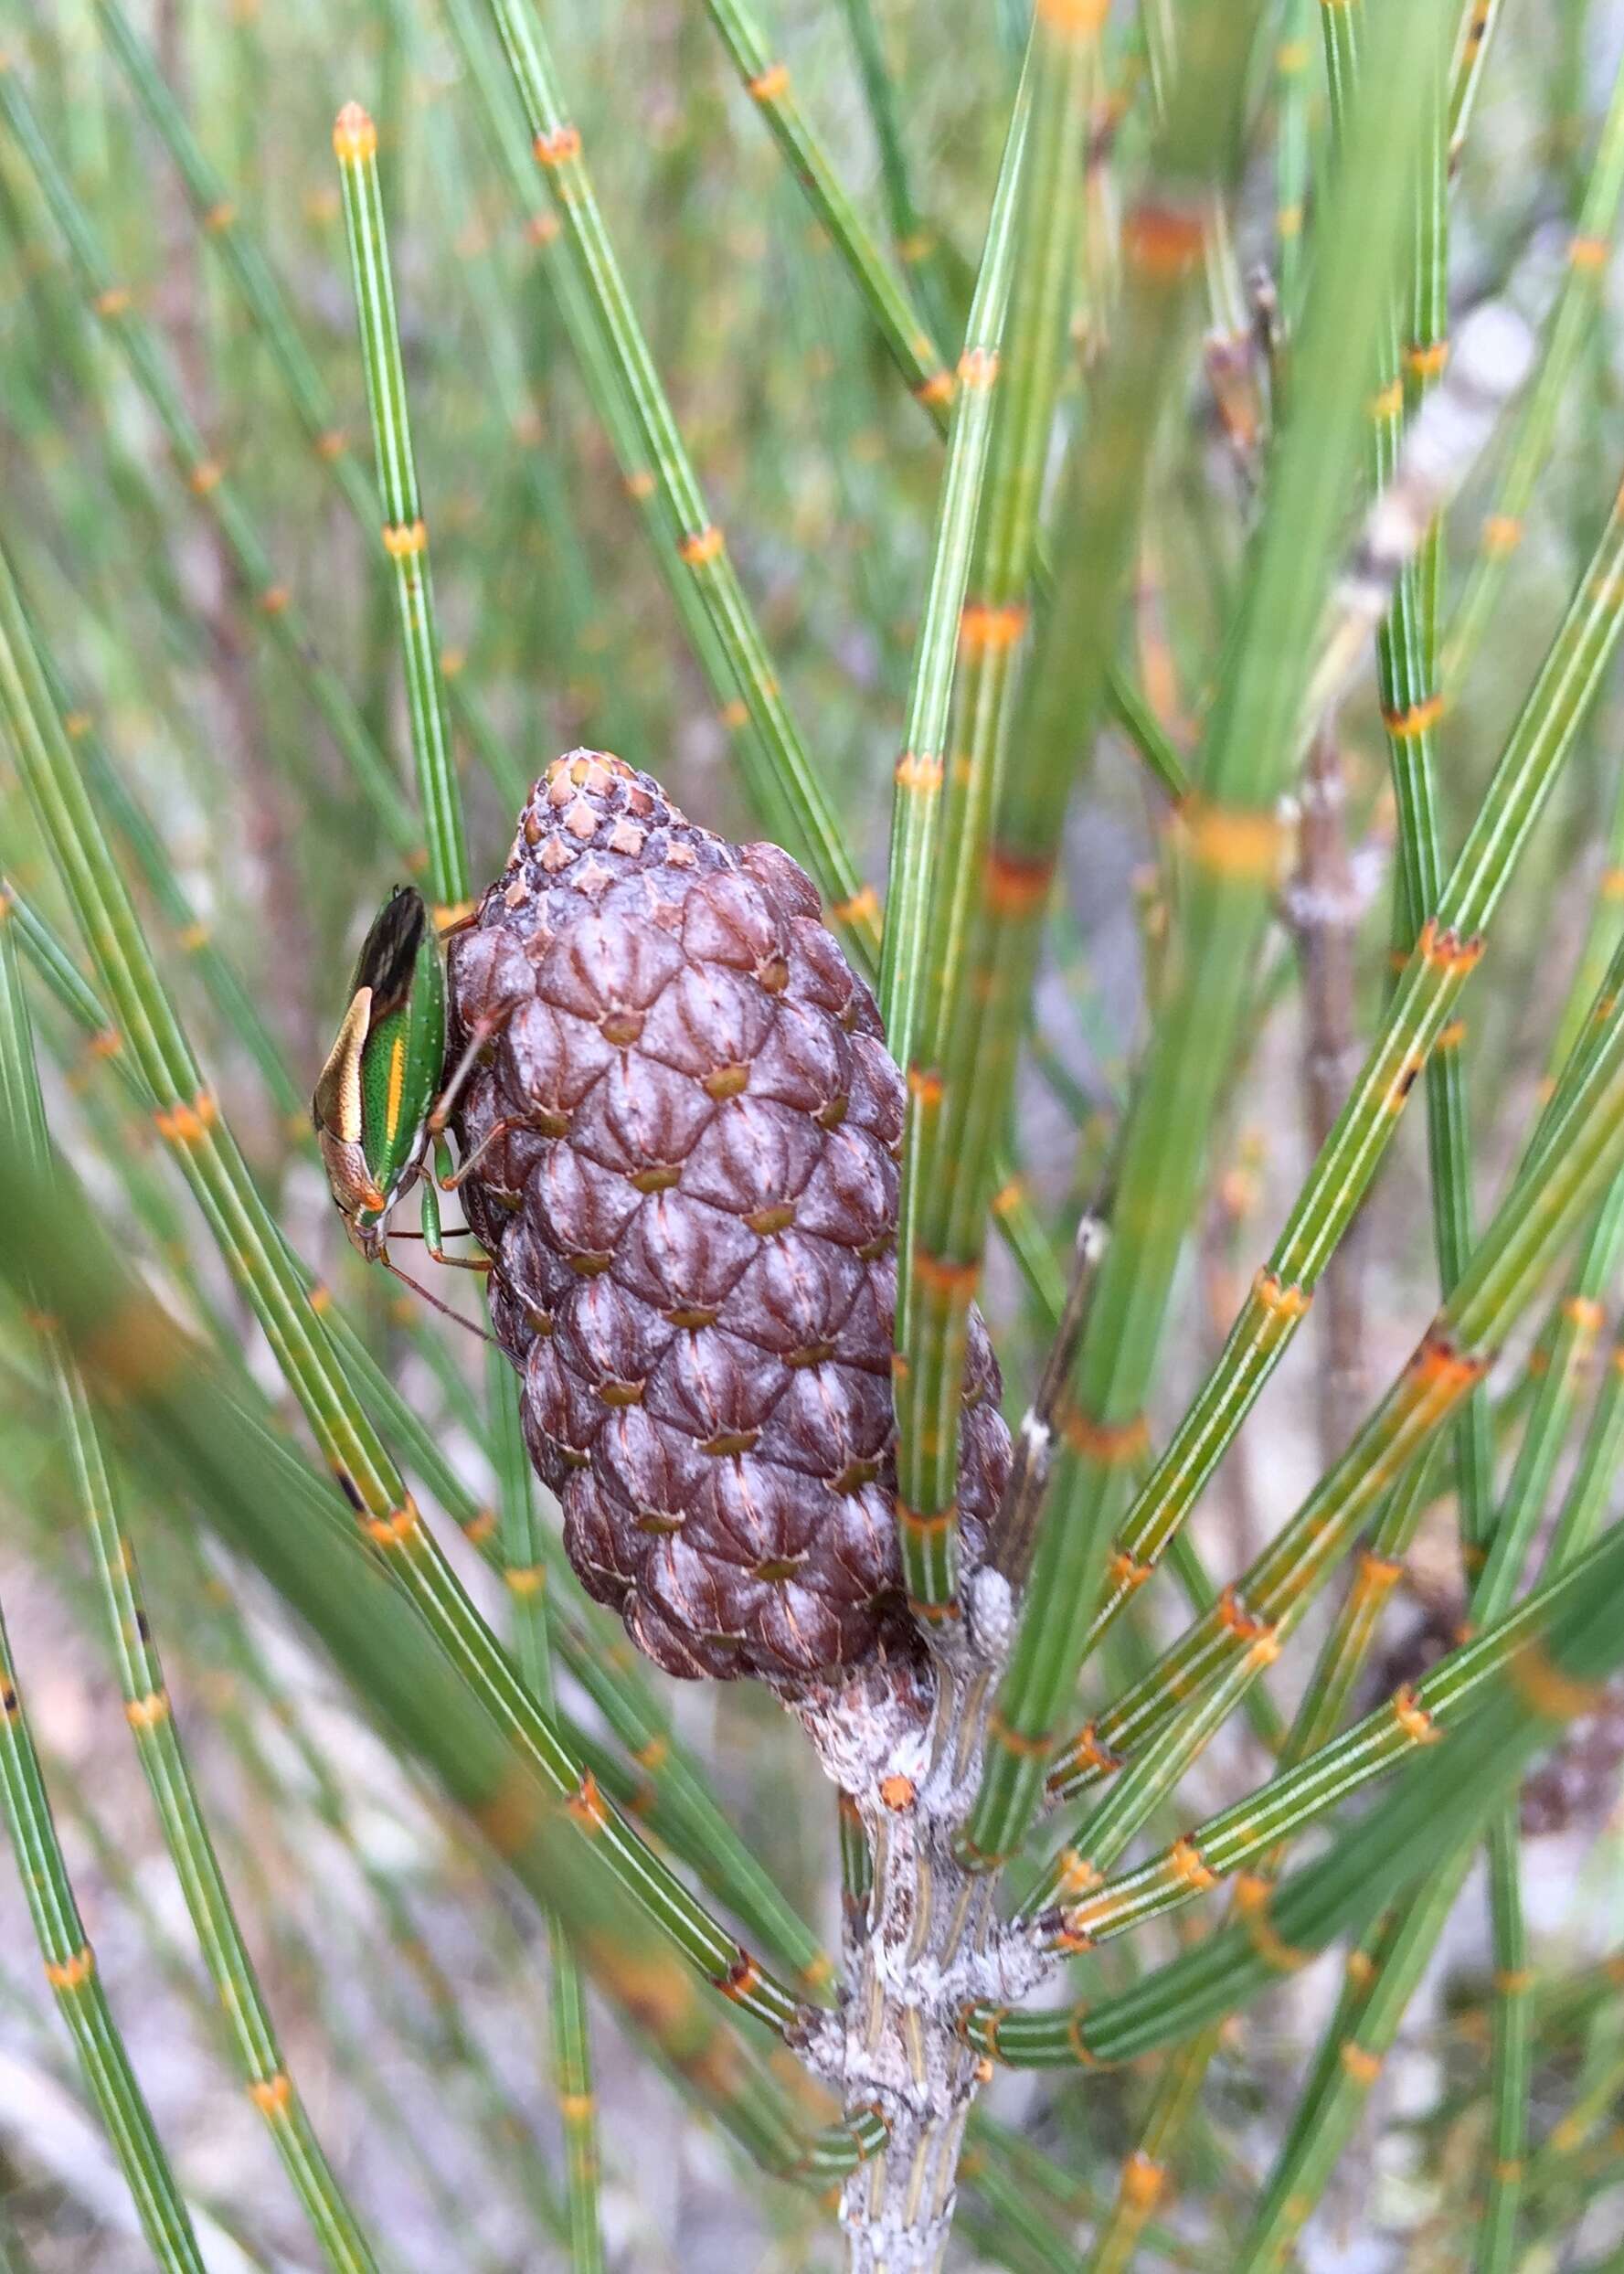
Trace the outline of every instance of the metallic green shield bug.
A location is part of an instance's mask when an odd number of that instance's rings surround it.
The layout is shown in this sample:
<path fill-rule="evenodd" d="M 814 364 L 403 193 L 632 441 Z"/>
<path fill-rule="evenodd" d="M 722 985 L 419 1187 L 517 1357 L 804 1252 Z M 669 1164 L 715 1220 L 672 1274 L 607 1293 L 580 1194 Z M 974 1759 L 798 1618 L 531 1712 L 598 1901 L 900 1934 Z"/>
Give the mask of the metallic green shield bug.
<path fill-rule="evenodd" d="M 385 1227 L 389 1212 L 421 1171 L 444 1070 L 447 1036 L 444 951 L 429 909 L 417 889 L 398 886 L 372 925 L 358 957 L 348 1008 L 314 1090 L 312 1116 L 332 1191 L 351 1241 L 368 1260 L 387 1260 Z"/>

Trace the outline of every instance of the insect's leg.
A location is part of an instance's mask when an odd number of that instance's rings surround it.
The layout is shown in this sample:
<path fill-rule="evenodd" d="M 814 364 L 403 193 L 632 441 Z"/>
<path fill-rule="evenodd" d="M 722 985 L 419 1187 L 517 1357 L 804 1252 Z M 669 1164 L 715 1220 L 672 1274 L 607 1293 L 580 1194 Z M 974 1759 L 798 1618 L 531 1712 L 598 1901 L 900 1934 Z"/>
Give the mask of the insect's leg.
<path fill-rule="evenodd" d="M 496 1347 L 495 1338 L 481 1326 L 452 1310 L 429 1290 L 405 1273 L 390 1258 L 386 1248 L 380 1249 L 377 1259 L 390 1274 L 435 1309 L 468 1332 Z"/>
<path fill-rule="evenodd" d="M 528 1125 L 523 1116 L 505 1118 L 496 1122 L 456 1169 L 450 1171 L 449 1156 L 437 1179 L 440 1189 L 447 1192 L 456 1190 L 501 1139 L 511 1131 Z M 440 1160 L 440 1148 L 437 1148 L 437 1167 Z"/>
<path fill-rule="evenodd" d="M 421 1177 L 421 1213 L 422 1235 L 429 1255 L 436 1261 L 449 1268 L 463 1269 L 483 1274 L 490 1271 L 492 1265 L 489 1257 L 465 1258 L 451 1256 L 444 1249 L 435 1179 L 430 1174 Z"/>
<path fill-rule="evenodd" d="M 431 1135 L 438 1137 L 444 1127 L 472 1072 L 480 1051 L 505 1025 L 514 1006 L 508 1004 L 490 1018 L 478 1021 L 471 1031 L 467 1043 L 430 1116 L 428 1127 Z"/>

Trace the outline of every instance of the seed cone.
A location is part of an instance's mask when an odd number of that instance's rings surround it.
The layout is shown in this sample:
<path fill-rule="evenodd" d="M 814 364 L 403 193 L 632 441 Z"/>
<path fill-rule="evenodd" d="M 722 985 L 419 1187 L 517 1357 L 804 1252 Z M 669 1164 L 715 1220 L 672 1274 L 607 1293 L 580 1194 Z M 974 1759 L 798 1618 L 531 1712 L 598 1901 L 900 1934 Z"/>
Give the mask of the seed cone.
<path fill-rule="evenodd" d="M 500 1026 L 452 1118 L 464 1161 L 480 1154 L 462 1188 L 472 1225 L 493 1256 L 493 1329 L 522 1376 L 524 1428 L 538 1473 L 562 1502 L 566 1551 L 589 1593 L 620 1610 L 636 1644 L 678 1676 L 809 1678 L 863 1660 L 898 1610 L 890 1362 L 903 1082 L 886 1051 L 875 1001 L 819 919 L 816 890 L 788 855 L 770 844 L 738 847 L 687 821 L 648 776 L 603 753 L 576 750 L 552 763 L 525 804 L 506 870 L 450 948 L 452 1052 L 478 1028 Z M 1009 1463 L 997 1366 L 978 1316 L 967 1361 L 959 1508 L 965 1559 L 978 1561 Z"/>

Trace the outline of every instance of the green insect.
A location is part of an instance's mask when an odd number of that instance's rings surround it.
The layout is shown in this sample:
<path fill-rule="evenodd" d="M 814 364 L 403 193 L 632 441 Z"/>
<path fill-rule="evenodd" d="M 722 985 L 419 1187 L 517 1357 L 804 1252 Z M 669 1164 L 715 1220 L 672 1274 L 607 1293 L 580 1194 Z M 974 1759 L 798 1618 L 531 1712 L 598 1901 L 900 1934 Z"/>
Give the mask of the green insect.
<path fill-rule="evenodd" d="M 453 1189 L 472 1163 L 454 1174 L 441 1132 L 489 1030 L 474 1032 L 448 1080 L 444 1079 L 448 1041 L 444 948 L 423 897 L 410 886 L 397 887 L 369 930 L 357 960 L 348 1007 L 315 1087 L 312 1110 L 324 1165 L 350 1241 L 368 1261 L 377 1261 L 434 1303 L 436 1299 L 397 1268 L 387 1251 L 387 1220 L 394 1206 L 420 1179 L 423 1239 L 435 1260 L 482 1272 L 490 1270 L 488 1259 L 457 1259 L 444 1252 L 434 1175 L 425 1163 L 431 1149 L 442 1189 Z"/>

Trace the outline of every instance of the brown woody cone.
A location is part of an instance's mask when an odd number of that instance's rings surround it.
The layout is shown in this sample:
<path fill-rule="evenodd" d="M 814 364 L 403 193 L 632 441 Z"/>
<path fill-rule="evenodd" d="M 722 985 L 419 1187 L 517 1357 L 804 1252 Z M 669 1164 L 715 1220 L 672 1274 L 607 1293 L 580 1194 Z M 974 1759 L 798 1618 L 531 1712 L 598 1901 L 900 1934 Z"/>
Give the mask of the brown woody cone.
<path fill-rule="evenodd" d="M 471 1223 L 494 1257 L 492 1324 L 523 1378 L 524 1427 L 538 1473 L 562 1502 L 566 1551 L 588 1591 L 620 1610 L 635 1642 L 675 1675 L 813 1677 L 865 1658 L 897 1610 L 891 1362 L 902 1079 L 886 1050 L 875 1001 L 819 919 L 816 889 L 788 855 L 770 844 L 737 847 L 686 820 L 650 778 L 602 752 L 573 751 L 549 766 L 522 814 L 508 866 L 450 951 L 452 1053 L 480 1023 L 505 1021 L 452 1119 L 463 1157 L 488 1144 L 462 1188 Z M 979 1317 L 972 1321 L 958 1501 L 964 1557 L 978 1561 L 1010 1461 L 996 1363 Z"/>

